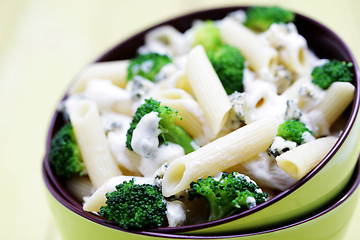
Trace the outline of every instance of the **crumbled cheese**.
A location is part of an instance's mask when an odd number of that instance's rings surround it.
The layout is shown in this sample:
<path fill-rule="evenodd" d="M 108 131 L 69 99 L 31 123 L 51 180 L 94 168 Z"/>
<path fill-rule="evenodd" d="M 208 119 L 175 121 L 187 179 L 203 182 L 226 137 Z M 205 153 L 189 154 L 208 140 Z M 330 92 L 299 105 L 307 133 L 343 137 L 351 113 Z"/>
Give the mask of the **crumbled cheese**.
<path fill-rule="evenodd" d="M 174 74 L 176 73 L 178 69 L 177 69 L 176 65 L 172 63 L 167 63 L 169 64 L 164 65 L 160 70 L 155 76 L 155 80 L 156 82 L 160 82 L 161 81 L 169 78 Z"/>
<path fill-rule="evenodd" d="M 304 144 L 305 143 L 315 140 L 315 138 L 310 132 L 306 131 L 302 134 L 302 139 L 304 140 Z"/>
<path fill-rule="evenodd" d="M 136 75 L 131 81 L 129 81 L 126 87 L 126 89 L 130 94 L 130 96 L 133 101 L 137 101 L 143 99 L 155 86 L 155 84 L 149 80 L 146 79 L 140 76 Z"/>
<path fill-rule="evenodd" d="M 106 133 L 113 131 L 117 131 L 122 130 L 120 131 L 125 135 L 127 130 L 130 125 L 131 119 L 131 117 L 122 114 L 118 114 L 113 112 L 109 112 L 102 114 L 100 117 L 102 125 Z"/>
<path fill-rule="evenodd" d="M 287 100 L 286 104 L 287 106 L 285 114 L 285 120 L 299 120 L 302 114 L 302 113 L 298 104 L 296 100 L 290 99 L 291 100 Z"/>
<path fill-rule="evenodd" d="M 247 202 L 249 208 L 255 207 L 256 205 L 256 201 L 254 197 L 249 196 L 249 197 L 246 198 L 246 202 Z"/>
<path fill-rule="evenodd" d="M 246 103 L 245 92 L 239 93 L 241 92 L 236 91 L 235 92 L 228 96 L 231 103 L 233 111 L 235 114 L 235 115 L 239 121 L 245 122 L 245 111 Z"/>
<path fill-rule="evenodd" d="M 291 141 L 287 141 L 281 137 L 277 136 L 276 136 L 272 144 L 269 149 L 269 153 L 276 157 L 282 154 L 283 153 L 288 151 L 296 147 L 297 145 L 296 143 Z"/>
<path fill-rule="evenodd" d="M 166 162 L 162 164 L 154 174 L 154 177 L 156 185 L 160 187 L 161 189 L 162 185 L 163 178 L 168 167 L 168 163 Z"/>

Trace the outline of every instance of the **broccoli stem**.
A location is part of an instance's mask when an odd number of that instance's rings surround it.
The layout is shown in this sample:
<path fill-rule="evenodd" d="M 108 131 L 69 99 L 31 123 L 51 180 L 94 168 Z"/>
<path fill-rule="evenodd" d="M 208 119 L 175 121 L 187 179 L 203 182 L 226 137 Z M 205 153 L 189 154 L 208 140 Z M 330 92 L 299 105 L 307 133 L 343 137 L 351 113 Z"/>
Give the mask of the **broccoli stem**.
<path fill-rule="evenodd" d="M 225 205 L 222 205 L 216 202 L 212 203 L 212 201 L 209 201 L 210 205 L 210 210 L 209 221 L 211 221 L 223 218 L 229 216 L 233 215 L 238 209 L 236 208 L 234 208 L 234 206 L 232 203 L 232 201 L 227 201 L 229 202 Z"/>
<path fill-rule="evenodd" d="M 182 127 L 178 126 L 175 125 L 173 128 L 169 129 L 165 129 L 163 133 L 163 138 L 166 145 L 166 140 L 180 145 L 182 146 L 185 152 L 185 154 L 187 154 L 194 151 L 195 150 L 192 144 L 193 140 Z"/>

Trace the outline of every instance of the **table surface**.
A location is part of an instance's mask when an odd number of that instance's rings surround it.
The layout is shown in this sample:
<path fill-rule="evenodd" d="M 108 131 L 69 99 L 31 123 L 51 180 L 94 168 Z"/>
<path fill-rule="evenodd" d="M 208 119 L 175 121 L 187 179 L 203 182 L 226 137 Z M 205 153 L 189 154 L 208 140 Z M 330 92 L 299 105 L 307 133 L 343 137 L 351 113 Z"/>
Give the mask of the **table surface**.
<path fill-rule="evenodd" d="M 243 5 L 254 3 L 254 1 L 230 0 L 178 0 L 174 1 L 158 0 L 147 1 L 143 0 L 104 0 L 0 0 L 0 166 L 1 202 L 0 239 L 25 239 L 50 240 L 61 239 L 45 199 L 40 168 L 44 153 L 46 132 L 53 112 L 61 96 L 75 75 L 83 66 L 97 58 L 101 53 L 136 32 L 161 21 L 182 14 L 205 8 L 224 6 Z M 354 53 L 358 61 L 360 61 L 360 0 L 330 0 L 326 1 L 314 0 L 292 1 L 258 0 L 255 4 L 276 4 L 309 16 L 323 23 L 340 35 Z M 352 239 L 360 234 L 360 201 L 352 219 L 345 240 Z"/>

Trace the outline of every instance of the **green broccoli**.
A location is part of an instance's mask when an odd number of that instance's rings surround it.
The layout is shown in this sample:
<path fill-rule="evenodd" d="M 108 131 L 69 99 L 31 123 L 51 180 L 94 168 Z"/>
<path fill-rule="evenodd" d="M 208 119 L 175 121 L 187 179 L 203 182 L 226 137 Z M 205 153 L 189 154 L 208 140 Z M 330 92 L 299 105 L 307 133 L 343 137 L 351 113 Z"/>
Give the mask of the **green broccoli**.
<path fill-rule="evenodd" d="M 81 155 L 73 129 L 73 128 L 70 122 L 64 126 L 56 133 L 51 142 L 50 152 L 49 155 L 50 163 L 53 167 L 56 175 L 60 177 L 66 178 L 70 178 L 76 175 L 82 175 L 86 174 L 86 170 L 85 165 L 82 159 Z"/>
<path fill-rule="evenodd" d="M 341 61 L 337 60 L 331 60 L 326 63 L 320 66 L 315 67 L 312 72 L 311 74 L 312 78 L 312 83 L 316 84 L 317 85 L 321 88 L 325 90 L 330 87 L 331 84 L 336 81 L 343 82 L 348 82 L 352 81 L 353 77 L 351 70 L 353 66 L 354 65 L 350 62 Z"/>
<path fill-rule="evenodd" d="M 238 49 L 229 45 L 223 44 L 225 45 L 220 46 L 216 49 L 207 51 L 207 54 L 211 63 L 219 78 L 227 94 L 229 95 L 236 91 L 240 92 L 244 92 L 243 79 L 243 74 L 245 66 L 245 58 L 243 57 Z"/>
<path fill-rule="evenodd" d="M 265 201 L 267 197 L 267 193 L 263 193 L 259 187 L 245 175 L 234 172 L 231 174 L 224 172 L 219 180 L 216 179 L 210 176 L 204 179 L 200 179 L 196 182 L 192 182 L 188 192 L 190 201 L 196 198 L 205 198 L 208 202 L 210 210 L 209 221 L 220 219 L 251 208 Z"/>
<path fill-rule="evenodd" d="M 194 37 L 194 46 L 200 44 L 203 46 L 206 51 L 215 49 L 221 45 L 222 45 L 222 41 L 219 28 L 216 25 L 213 20 L 206 20 L 202 25 L 198 26 L 195 28 Z"/>
<path fill-rule="evenodd" d="M 154 185 L 146 184 L 134 184 L 134 177 L 132 180 L 124 182 L 116 186 L 116 190 L 106 194 L 106 205 L 100 208 L 100 215 L 112 221 L 115 221 L 121 228 L 136 230 L 149 229 L 159 227 L 164 225 L 166 217 L 166 203 L 159 187 Z"/>
<path fill-rule="evenodd" d="M 169 56 L 151 52 L 152 53 L 140 54 L 138 55 L 134 58 L 130 60 L 130 63 L 127 70 L 128 71 L 128 75 L 127 77 L 128 81 L 132 80 L 135 76 L 140 76 L 144 78 L 153 82 L 157 82 L 156 76 L 165 65 L 172 62 L 171 58 Z"/>
<path fill-rule="evenodd" d="M 193 140 L 183 128 L 175 124 L 176 119 L 179 118 L 177 111 L 165 106 L 159 104 L 161 103 L 151 98 L 149 99 L 145 99 L 145 103 L 139 107 L 136 111 L 126 135 L 127 137 L 126 145 L 128 149 L 133 150 L 131 144 L 133 132 L 142 117 L 151 112 L 157 112 L 160 119 L 159 124 L 159 128 L 161 132 L 159 135 L 159 140 L 166 144 L 167 144 L 167 141 L 172 142 L 179 145 L 183 147 L 185 154 L 189 153 L 195 150 L 192 144 Z"/>
<path fill-rule="evenodd" d="M 310 133 L 312 136 L 313 134 L 306 126 L 306 125 L 298 120 L 287 120 L 280 124 L 278 129 L 277 136 L 282 137 L 284 140 L 294 142 L 298 145 L 300 145 L 305 142 L 304 135 L 302 135 L 306 132 Z"/>
<path fill-rule="evenodd" d="M 265 31 L 274 23 L 288 23 L 294 21 L 295 15 L 293 12 L 284 9 L 280 7 L 275 6 L 271 7 L 260 6 L 256 6 L 254 7 L 250 7 L 246 12 L 246 20 L 244 23 L 244 25 L 251 29 L 255 31 L 261 32 Z"/>

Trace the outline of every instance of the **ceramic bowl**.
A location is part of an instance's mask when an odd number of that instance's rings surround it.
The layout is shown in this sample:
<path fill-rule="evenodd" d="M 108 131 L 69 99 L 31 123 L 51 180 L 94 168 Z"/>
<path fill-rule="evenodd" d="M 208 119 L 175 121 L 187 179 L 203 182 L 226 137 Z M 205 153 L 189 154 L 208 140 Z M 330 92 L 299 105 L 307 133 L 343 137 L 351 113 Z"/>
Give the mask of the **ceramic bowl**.
<path fill-rule="evenodd" d="M 107 224 L 101 220 L 93 218 L 83 213 L 79 208 L 75 206 L 59 193 L 55 185 L 53 185 L 50 178 L 47 174 L 45 168 L 43 168 L 43 177 L 45 182 L 47 199 L 59 230 L 64 240 L 88 240 L 111 239 L 143 240 L 162 239 L 196 239 L 213 240 L 217 239 L 240 240 L 269 240 L 273 239 L 280 240 L 301 240 L 305 239 L 310 240 L 340 240 L 346 232 L 349 222 L 359 199 L 360 187 L 360 165 L 358 164 L 354 171 L 348 184 L 339 194 L 335 199 L 322 208 L 315 211 L 307 216 L 276 227 L 253 232 L 249 231 L 241 234 L 225 235 L 216 234 L 211 236 L 195 235 L 181 235 L 168 233 L 150 232 L 145 231 L 139 232 L 135 232 L 125 231 L 116 227 Z"/>
<path fill-rule="evenodd" d="M 338 59 L 353 62 L 354 85 L 356 89 L 353 104 L 345 111 L 348 118 L 345 128 L 334 146 L 317 167 L 310 172 L 293 186 L 266 202 L 251 209 L 235 215 L 215 221 L 200 224 L 178 227 L 153 229 L 154 232 L 170 233 L 213 234 L 228 234 L 234 232 L 258 231 L 264 228 L 270 228 L 276 225 L 282 224 L 306 215 L 324 206 L 336 198 L 349 181 L 360 152 L 360 120 L 358 115 L 360 99 L 359 88 L 359 70 L 355 58 L 343 41 L 333 32 L 325 26 L 303 15 L 296 14 L 295 23 L 300 34 L 307 39 L 309 47 L 321 58 Z M 240 9 L 245 9 L 245 7 L 227 7 L 196 12 L 175 18 L 145 30 L 120 43 L 97 60 L 99 62 L 133 58 L 138 47 L 144 43 L 144 35 L 149 31 L 161 25 L 171 25 L 181 31 L 187 30 L 195 19 L 220 19 L 230 12 Z M 102 221 L 101 229 L 107 229 L 111 232 L 116 231 L 113 225 L 108 223 L 98 216 L 83 211 L 80 203 L 76 202 L 66 190 L 62 182 L 54 175 L 49 163 L 48 155 L 51 139 L 54 134 L 63 124 L 60 114 L 56 111 L 49 129 L 44 163 L 46 175 L 58 194 L 68 199 L 67 205 L 72 203 L 72 207 L 63 212 L 74 220 L 80 221 L 76 225 L 85 222 L 91 226 Z M 51 202 L 56 215 L 61 216 L 60 212 L 56 208 L 64 209 L 64 201 L 55 203 L 54 198 Z M 90 221 L 84 221 L 84 217 Z"/>

